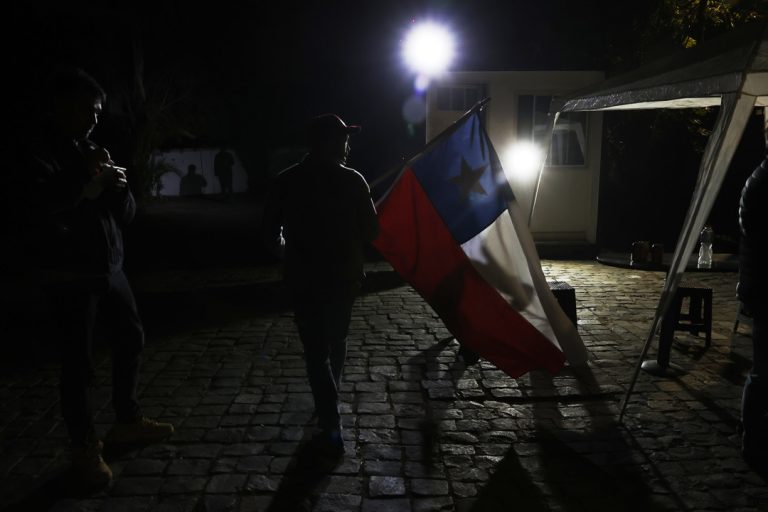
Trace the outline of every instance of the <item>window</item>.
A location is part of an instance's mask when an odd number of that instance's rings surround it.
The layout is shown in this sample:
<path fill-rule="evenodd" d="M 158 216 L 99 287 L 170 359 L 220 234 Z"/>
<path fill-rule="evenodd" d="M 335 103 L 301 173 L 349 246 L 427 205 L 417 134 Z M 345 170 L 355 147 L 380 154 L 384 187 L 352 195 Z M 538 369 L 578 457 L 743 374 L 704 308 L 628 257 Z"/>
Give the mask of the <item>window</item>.
<path fill-rule="evenodd" d="M 486 97 L 486 86 L 481 84 L 474 85 L 465 85 L 443 86 L 437 88 L 437 109 L 444 111 L 459 111 L 464 112 L 470 109 L 479 101 Z"/>
<path fill-rule="evenodd" d="M 570 112 L 561 114 L 555 127 L 547 160 L 546 165 L 551 166 L 584 166 L 586 162 L 586 131 L 587 117 L 585 112 Z M 548 115 L 552 96 L 520 95 L 518 99 L 518 110 L 517 125 L 519 138 L 532 141 L 541 147 L 547 147 L 547 127 Z"/>

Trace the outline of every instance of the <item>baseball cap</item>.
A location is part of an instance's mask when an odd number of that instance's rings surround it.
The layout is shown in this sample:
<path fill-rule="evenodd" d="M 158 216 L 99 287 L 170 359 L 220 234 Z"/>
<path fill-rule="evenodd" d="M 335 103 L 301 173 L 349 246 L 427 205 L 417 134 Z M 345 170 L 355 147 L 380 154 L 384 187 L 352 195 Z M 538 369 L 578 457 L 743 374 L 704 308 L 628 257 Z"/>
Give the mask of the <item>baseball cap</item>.
<path fill-rule="evenodd" d="M 312 140 L 320 139 L 339 134 L 352 134 L 361 132 L 361 126 L 355 125 L 347 125 L 338 115 L 332 114 L 323 114 L 312 119 L 309 124 L 309 135 Z"/>

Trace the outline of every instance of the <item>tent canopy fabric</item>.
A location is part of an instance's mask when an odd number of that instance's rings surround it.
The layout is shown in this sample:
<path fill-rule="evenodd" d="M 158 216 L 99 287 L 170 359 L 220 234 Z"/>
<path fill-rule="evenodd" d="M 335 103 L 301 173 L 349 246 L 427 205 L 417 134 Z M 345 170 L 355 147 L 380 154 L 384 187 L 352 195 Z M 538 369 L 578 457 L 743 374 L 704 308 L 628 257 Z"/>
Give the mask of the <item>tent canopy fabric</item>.
<path fill-rule="evenodd" d="M 646 354 L 663 317 L 667 314 L 685 270 L 688 257 L 695 249 L 699 234 L 707 219 L 748 120 L 755 106 L 768 106 L 768 33 L 765 22 L 746 25 L 720 37 L 646 65 L 632 72 L 609 79 L 589 90 L 585 90 L 570 97 L 552 100 L 550 127 L 555 124 L 559 113 L 574 111 L 646 109 L 657 108 L 682 108 L 719 106 L 718 117 L 709 137 L 702 159 L 696 184 L 691 201 L 651 326 L 637 363 L 632 379 L 620 408 L 619 421 L 622 418 Z"/>
<path fill-rule="evenodd" d="M 550 111 L 555 112 L 632 109 L 708 107 L 720 105 L 722 95 L 739 91 L 756 96 L 756 106 L 768 106 L 768 33 L 764 22 L 755 22 L 694 47 L 650 63 L 635 70 L 606 80 L 597 86 L 577 93 L 570 97 L 553 100 Z"/>

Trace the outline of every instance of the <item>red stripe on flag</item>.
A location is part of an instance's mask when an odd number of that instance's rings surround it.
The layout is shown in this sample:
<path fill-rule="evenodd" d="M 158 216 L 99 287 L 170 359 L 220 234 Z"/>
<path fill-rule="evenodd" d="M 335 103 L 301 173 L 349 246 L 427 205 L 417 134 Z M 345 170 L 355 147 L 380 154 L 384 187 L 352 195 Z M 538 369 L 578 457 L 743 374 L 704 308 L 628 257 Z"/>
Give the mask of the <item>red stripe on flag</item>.
<path fill-rule="evenodd" d="M 384 200 L 378 205 L 380 233 L 374 245 L 393 267 L 434 309 L 457 340 L 490 361 L 513 378 L 532 370 L 542 368 L 556 374 L 564 365 L 564 357 L 561 351 L 504 300 L 493 287 L 481 277 L 443 223 L 418 181 L 410 170 L 406 170 Z"/>

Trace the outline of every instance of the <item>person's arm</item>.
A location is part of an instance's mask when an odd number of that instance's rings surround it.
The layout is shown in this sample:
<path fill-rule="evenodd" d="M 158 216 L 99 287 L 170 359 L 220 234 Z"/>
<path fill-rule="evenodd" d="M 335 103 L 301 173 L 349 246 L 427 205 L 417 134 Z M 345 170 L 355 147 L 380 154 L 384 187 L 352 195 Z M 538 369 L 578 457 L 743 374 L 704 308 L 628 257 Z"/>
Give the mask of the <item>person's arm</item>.
<path fill-rule="evenodd" d="M 28 265 L 33 268 L 39 265 L 46 254 L 50 252 L 52 245 L 69 237 L 72 219 L 77 215 L 82 203 L 83 183 L 58 169 L 55 163 L 38 156 L 27 155 L 20 157 L 11 173 L 14 200 L 10 206 L 10 215 L 13 220 L 13 228 L 21 256 L 20 264 Z"/>
<path fill-rule="evenodd" d="M 65 214 L 74 210 L 80 203 L 83 197 L 84 189 L 84 184 L 71 179 L 62 172 L 56 172 L 54 164 L 36 156 L 31 156 L 20 171 L 22 175 L 18 183 L 21 193 L 20 195 L 24 197 L 29 209 L 37 216 L 54 216 L 60 214 Z"/>
<path fill-rule="evenodd" d="M 120 225 L 125 226 L 131 223 L 135 217 L 136 209 L 136 203 L 133 195 L 129 188 L 127 186 L 105 191 L 102 197 L 110 211 Z"/>

